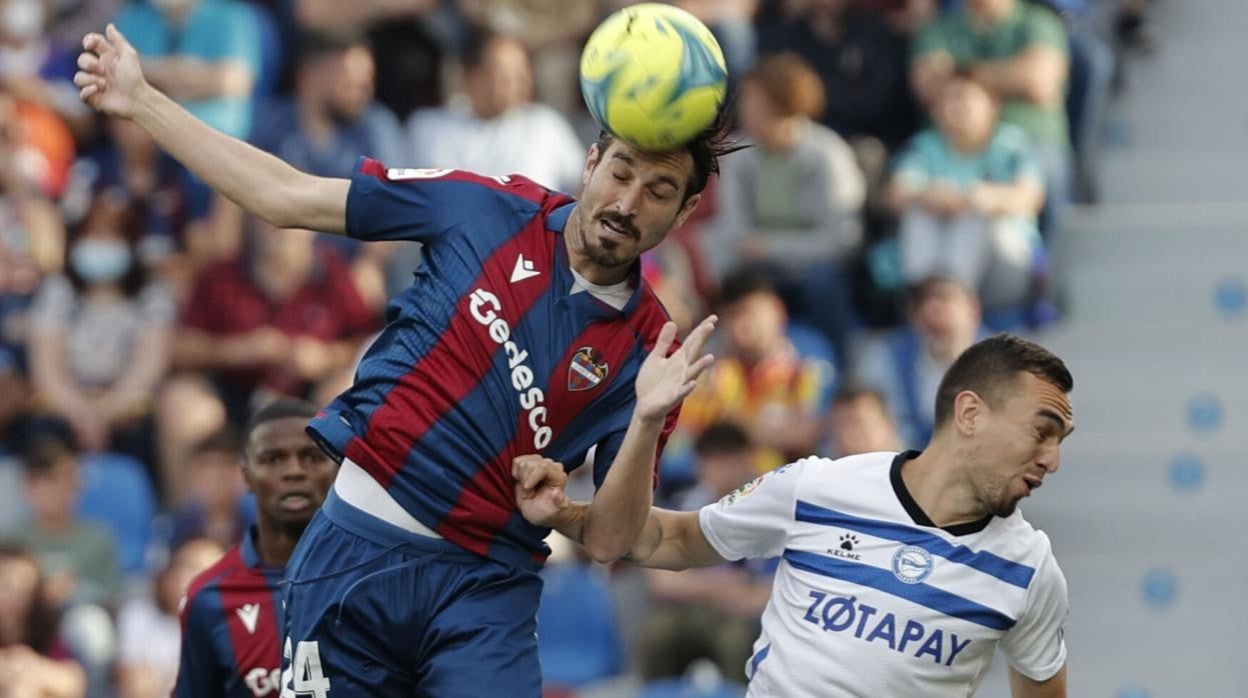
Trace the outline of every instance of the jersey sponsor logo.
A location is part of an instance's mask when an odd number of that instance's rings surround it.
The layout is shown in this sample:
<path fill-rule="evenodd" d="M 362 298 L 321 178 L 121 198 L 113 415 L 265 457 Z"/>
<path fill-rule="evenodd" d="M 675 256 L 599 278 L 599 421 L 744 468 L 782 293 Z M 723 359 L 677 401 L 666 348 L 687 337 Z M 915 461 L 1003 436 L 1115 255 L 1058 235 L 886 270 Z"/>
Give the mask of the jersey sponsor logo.
<path fill-rule="evenodd" d="M 825 632 L 852 634 L 855 639 L 887 647 L 891 650 L 920 659 L 929 657 L 935 664 L 949 666 L 970 645 L 971 638 L 962 639 L 954 632 L 925 625 L 915 619 L 900 619 L 891 612 L 880 613 L 879 609 L 858 601 L 856 596 L 836 596 L 817 590 L 810 590 L 809 597 L 812 601 L 801 620 L 819 627 Z"/>
<path fill-rule="evenodd" d="M 916 584 L 922 582 L 931 574 L 934 563 L 931 554 L 926 550 L 917 546 L 907 545 L 900 548 L 896 551 L 892 559 L 892 570 L 897 579 L 907 584 Z"/>
<path fill-rule="evenodd" d="M 393 181 L 398 181 L 422 179 L 434 179 L 442 177 L 452 172 L 452 170 L 448 169 L 414 168 L 390 168 L 385 171 L 387 179 Z"/>
<path fill-rule="evenodd" d="M 502 308 L 500 299 L 494 294 L 479 287 L 470 294 L 469 312 L 478 323 L 487 328 L 490 339 L 502 346 L 507 357 L 512 387 L 516 392 L 527 423 L 533 432 L 533 447 L 538 450 L 545 448 L 553 438 L 553 429 L 547 424 L 548 416 L 544 391 L 533 384 L 535 375 L 528 363 L 528 351 L 518 346 L 512 337 L 509 323 L 501 316 Z"/>
<path fill-rule="evenodd" d="M 236 609 L 236 614 L 239 618 L 250 635 L 254 634 L 259 617 L 260 609 L 260 605 L 256 603 L 248 603 Z"/>
<path fill-rule="evenodd" d="M 520 281 L 539 276 L 541 272 L 537 270 L 533 261 L 526 259 L 522 253 L 517 256 L 516 262 L 510 277 L 510 282 L 514 284 Z"/>
<path fill-rule="evenodd" d="M 280 690 L 280 680 L 281 672 L 280 668 L 268 669 L 261 667 L 254 667 L 244 677 L 244 683 L 254 696 L 260 698 Z"/>
<path fill-rule="evenodd" d="M 861 554 L 854 552 L 854 547 L 861 543 L 857 536 L 851 533 L 847 533 L 840 536 L 840 542 L 838 547 L 827 549 L 827 553 L 833 556 L 857 561 L 861 561 Z"/>
<path fill-rule="evenodd" d="M 568 391 L 582 391 L 594 388 L 602 382 L 608 374 L 609 367 L 601 352 L 591 347 L 581 347 L 573 356 L 569 366 L 568 379 Z"/>

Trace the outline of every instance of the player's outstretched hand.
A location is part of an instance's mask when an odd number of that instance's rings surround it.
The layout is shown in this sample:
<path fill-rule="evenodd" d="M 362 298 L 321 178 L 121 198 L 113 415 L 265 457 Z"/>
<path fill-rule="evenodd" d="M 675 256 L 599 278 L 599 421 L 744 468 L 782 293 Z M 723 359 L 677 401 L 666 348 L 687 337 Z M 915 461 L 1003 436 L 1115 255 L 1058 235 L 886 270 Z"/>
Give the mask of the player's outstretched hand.
<path fill-rule="evenodd" d="M 640 369 L 635 383 L 637 396 L 636 415 L 645 420 L 661 420 L 693 390 L 699 377 L 713 362 L 713 356 L 702 351 L 715 327 L 718 318 L 712 314 L 702 321 L 688 336 L 683 345 L 669 356 L 671 346 L 676 336 L 676 325 L 672 322 L 666 323 L 662 329 L 654 347 Z"/>
<path fill-rule="evenodd" d="M 512 473 L 516 483 L 515 492 L 517 503 L 523 517 L 534 525 L 554 528 L 559 516 L 570 503 L 565 491 L 567 476 L 563 466 L 555 461 L 535 454 L 516 457 L 513 461 Z"/>
<path fill-rule="evenodd" d="M 78 72 L 74 75 L 74 84 L 80 88 L 80 98 L 92 108 L 105 114 L 130 119 L 135 113 L 138 96 L 147 85 L 143 77 L 137 52 L 113 24 L 109 24 L 104 35 L 89 32 L 83 39 L 83 51 L 77 59 Z"/>

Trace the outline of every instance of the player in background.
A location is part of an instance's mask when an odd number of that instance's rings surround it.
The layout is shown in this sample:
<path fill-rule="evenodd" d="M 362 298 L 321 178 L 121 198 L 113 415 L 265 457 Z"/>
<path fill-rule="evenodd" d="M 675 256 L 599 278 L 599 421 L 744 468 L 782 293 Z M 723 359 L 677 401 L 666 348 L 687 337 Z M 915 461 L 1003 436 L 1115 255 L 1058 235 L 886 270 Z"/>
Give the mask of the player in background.
<path fill-rule="evenodd" d="M 628 557 L 642 566 L 679 570 L 746 558 L 783 557 L 747 670 L 750 696 L 967 696 L 978 687 L 998 646 L 1007 657 L 1014 698 L 1060 698 L 1065 696 L 1067 587 L 1045 534 L 1034 529 L 1015 506 L 1058 469 L 1060 444 L 1074 429 L 1069 393 L 1074 381 L 1062 361 L 1037 345 L 1010 335 L 983 340 L 965 351 L 944 375 L 936 399 L 936 431 L 924 452 L 862 454 L 836 460 L 812 457 L 781 467 L 696 512 L 651 510 L 642 536 Z M 578 540 L 583 534 L 585 506 L 571 503 L 559 488 L 561 467 L 535 456 L 516 463 L 517 495 L 526 518 Z"/>
<path fill-rule="evenodd" d="M 281 665 L 280 621 L 281 593 L 278 584 L 297 541 L 326 497 L 338 467 L 305 432 L 306 424 L 317 413 L 314 405 L 300 400 L 281 398 L 259 409 L 247 423 L 241 466 L 248 488 L 256 495 L 258 520 L 244 535 L 242 542 L 227 552 L 221 560 L 191 581 L 181 614 L 183 628 L 181 656 L 174 698 L 210 697 L 247 698 L 278 694 Z"/>
<path fill-rule="evenodd" d="M 639 258 L 692 213 L 720 155 L 728 151 L 720 124 L 679 149 L 659 154 L 643 152 L 604 134 L 586 156 L 579 202 L 518 176 L 485 177 L 455 170 L 396 169 L 362 158 L 351 180 L 313 177 L 204 125 L 145 81 L 134 49 L 112 25 L 106 35 L 88 34 L 75 79 L 85 102 L 105 114 L 133 120 L 190 170 L 242 208 L 276 225 L 345 234 L 364 240 L 418 240 L 426 257 L 410 287 L 390 301 L 387 326 L 359 363 L 354 385 L 311 421 L 309 432 L 341 466 L 336 484 L 288 564 L 282 696 L 378 695 L 541 696 L 535 615 L 542 585 L 536 573 L 549 551 L 543 540 L 549 531 L 526 522 L 516 507 L 511 468 L 516 457 L 537 452 L 575 468 L 592 456 L 596 494 L 587 511 L 582 540 L 596 560 L 616 559 L 634 546 L 652 502 L 656 460 L 685 396 L 712 360 L 702 350 L 715 318 L 700 323 L 678 349 L 673 324 L 641 276 Z"/>

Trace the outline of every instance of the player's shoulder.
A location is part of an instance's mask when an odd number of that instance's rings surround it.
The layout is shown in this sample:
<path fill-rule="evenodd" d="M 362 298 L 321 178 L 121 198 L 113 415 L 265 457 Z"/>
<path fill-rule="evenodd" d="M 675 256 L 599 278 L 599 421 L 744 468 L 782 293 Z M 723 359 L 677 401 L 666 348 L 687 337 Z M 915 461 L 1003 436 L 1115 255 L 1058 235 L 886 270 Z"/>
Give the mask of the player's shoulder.
<path fill-rule="evenodd" d="M 194 577 L 188 585 L 183 604 L 184 609 L 183 614 L 189 616 L 198 609 L 204 609 L 208 598 L 216 595 L 223 582 L 246 572 L 247 568 L 242 559 L 239 546 L 235 546 L 228 551 L 215 563 Z"/>
<path fill-rule="evenodd" d="M 364 157 L 356 164 L 356 182 L 376 182 L 392 185 L 398 189 L 435 184 L 446 189 L 439 194 L 452 200 L 458 197 L 492 197 L 505 200 L 516 199 L 532 205 L 540 205 L 557 194 L 528 178 L 518 174 L 486 175 L 461 169 L 389 166 L 375 159 Z"/>
<path fill-rule="evenodd" d="M 1047 568 L 1057 569 L 1056 561 L 1051 542 L 1047 534 L 1027 521 L 1020 509 L 1016 509 L 1010 516 L 994 518 L 991 525 L 984 530 L 981 543 L 984 548 L 1003 558 L 1023 564 L 1034 569 Z"/>
<path fill-rule="evenodd" d="M 642 275 L 639 282 L 640 286 L 638 304 L 630 319 L 633 326 L 639 335 L 649 347 L 656 339 L 664 324 L 670 320 L 670 316 L 664 305 L 653 288 Z M 681 343 L 678 337 L 676 344 Z"/>

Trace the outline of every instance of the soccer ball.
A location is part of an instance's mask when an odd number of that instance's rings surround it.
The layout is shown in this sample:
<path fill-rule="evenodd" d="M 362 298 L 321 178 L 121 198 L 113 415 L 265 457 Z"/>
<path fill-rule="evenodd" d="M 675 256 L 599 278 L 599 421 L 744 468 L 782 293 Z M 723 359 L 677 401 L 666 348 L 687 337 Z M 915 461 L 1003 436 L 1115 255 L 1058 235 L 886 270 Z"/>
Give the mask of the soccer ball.
<path fill-rule="evenodd" d="M 643 3 L 624 8 L 610 15 L 590 36 L 580 60 L 581 89 L 592 116 L 603 128 L 630 144 L 647 151 L 668 151 L 693 139 L 714 121 L 725 99 L 727 71 L 722 50 L 708 28 L 688 12 L 664 3 Z"/>

